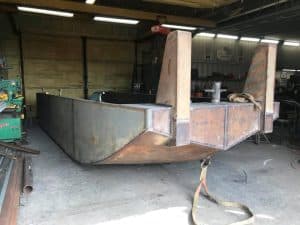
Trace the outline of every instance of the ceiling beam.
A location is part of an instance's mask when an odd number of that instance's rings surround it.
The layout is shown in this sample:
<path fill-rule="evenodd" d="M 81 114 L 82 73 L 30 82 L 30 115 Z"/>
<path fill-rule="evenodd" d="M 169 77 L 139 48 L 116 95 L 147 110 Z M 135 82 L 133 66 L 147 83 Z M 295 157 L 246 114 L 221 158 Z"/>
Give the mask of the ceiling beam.
<path fill-rule="evenodd" d="M 219 0 L 215 1 L 209 0 L 144 0 L 142 1 L 149 2 L 150 2 L 162 4 L 175 5 L 190 7 L 195 8 L 204 8 L 208 9 L 222 7 L 220 6 L 228 5 L 232 3 L 238 1 L 236 0 Z"/>
<path fill-rule="evenodd" d="M 53 0 L 49 1 L 41 0 L 0 0 L 0 3 L 19 5 L 60 10 L 76 12 L 93 14 L 97 15 L 112 16 L 128 18 L 142 20 L 159 21 L 165 23 L 170 23 L 177 24 L 194 26 L 201 27 L 201 26 L 208 27 L 215 27 L 216 25 L 214 21 L 204 19 L 189 17 L 185 17 L 159 13 L 128 9 L 97 5 L 91 5 L 83 3 L 70 1 L 60 0 Z"/>

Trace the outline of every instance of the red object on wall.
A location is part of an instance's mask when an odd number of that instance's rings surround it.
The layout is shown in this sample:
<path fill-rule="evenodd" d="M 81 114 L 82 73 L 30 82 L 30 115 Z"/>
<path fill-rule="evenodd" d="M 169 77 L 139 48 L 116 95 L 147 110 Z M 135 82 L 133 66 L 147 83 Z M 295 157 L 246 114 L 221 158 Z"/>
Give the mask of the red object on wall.
<path fill-rule="evenodd" d="M 151 27 L 151 32 L 153 33 L 157 33 L 165 35 L 169 34 L 171 31 L 170 29 L 163 27 L 160 25 L 156 25 Z"/>

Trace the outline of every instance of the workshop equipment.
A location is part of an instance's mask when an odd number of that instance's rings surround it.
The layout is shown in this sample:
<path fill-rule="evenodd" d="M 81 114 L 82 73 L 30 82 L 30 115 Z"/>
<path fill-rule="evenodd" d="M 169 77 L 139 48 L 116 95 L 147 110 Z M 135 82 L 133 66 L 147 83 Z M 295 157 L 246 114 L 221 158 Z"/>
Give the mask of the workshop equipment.
<path fill-rule="evenodd" d="M 23 101 L 24 97 L 21 94 L 21 82 L 19 79 L 11 80 L 5 80 L 3 78 L 0 82 L 0 102 L 2 107 L 0 107 L 2 110 L 0 113 L 0 140 L 6 142 L 13 142 L 22 139 L 22 125 L 21 121 L 24 117 L 22 113 L 23 107 Z"/>

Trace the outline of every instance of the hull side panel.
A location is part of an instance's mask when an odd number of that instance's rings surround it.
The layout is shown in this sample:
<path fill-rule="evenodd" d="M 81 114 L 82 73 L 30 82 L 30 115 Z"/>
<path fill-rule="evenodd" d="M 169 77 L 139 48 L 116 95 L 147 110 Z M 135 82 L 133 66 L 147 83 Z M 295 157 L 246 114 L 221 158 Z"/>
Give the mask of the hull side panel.
<path fill-rule="evenodd" d="M 93 104 L 93 103 L 85 101 L 74 101 L 74 143 L 75 157 L 83 162 L 89 163 L 106 158 L 121 148 L 145 130 L 145 111 L 121 107 L 113 107 L 109 105 L 98 103 Z"/>
<path fill-rule="evenodd" d="M 116 152 L 145 130 L 146 122 L 146 109 L 137 109 L 116 104 L 100 103 L 85 100 L 75 99 L 43 94 L 37 94 L 39 124 L 52 139 L 73 159 L 81 163 L 91 164 L 104 159 Z"/>

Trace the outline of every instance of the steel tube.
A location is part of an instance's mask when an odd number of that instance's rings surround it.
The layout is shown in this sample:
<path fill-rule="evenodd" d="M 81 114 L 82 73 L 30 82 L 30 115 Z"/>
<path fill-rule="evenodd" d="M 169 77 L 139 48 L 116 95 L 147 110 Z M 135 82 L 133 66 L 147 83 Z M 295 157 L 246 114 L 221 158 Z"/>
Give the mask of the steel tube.
<path fill-rule="evenodd" d="M 14 145 L 0 141 L 0 146 L 7 147 L 5 148 L 13 149 L 17 151 L 33 154 L 40 154 L 40 151 L 38 150 L 33 149 L 25 147 L 18 145 Z"/>
<path fill-rule="evenodd" d="M 25 157 L 23 167 L 24 165 L 23 174 L 23 192 L 29 194 L 27 193 L 31 193 L 33 190 L 33 180 L 32 163 L 32 158 L 30 157 Z"/>

